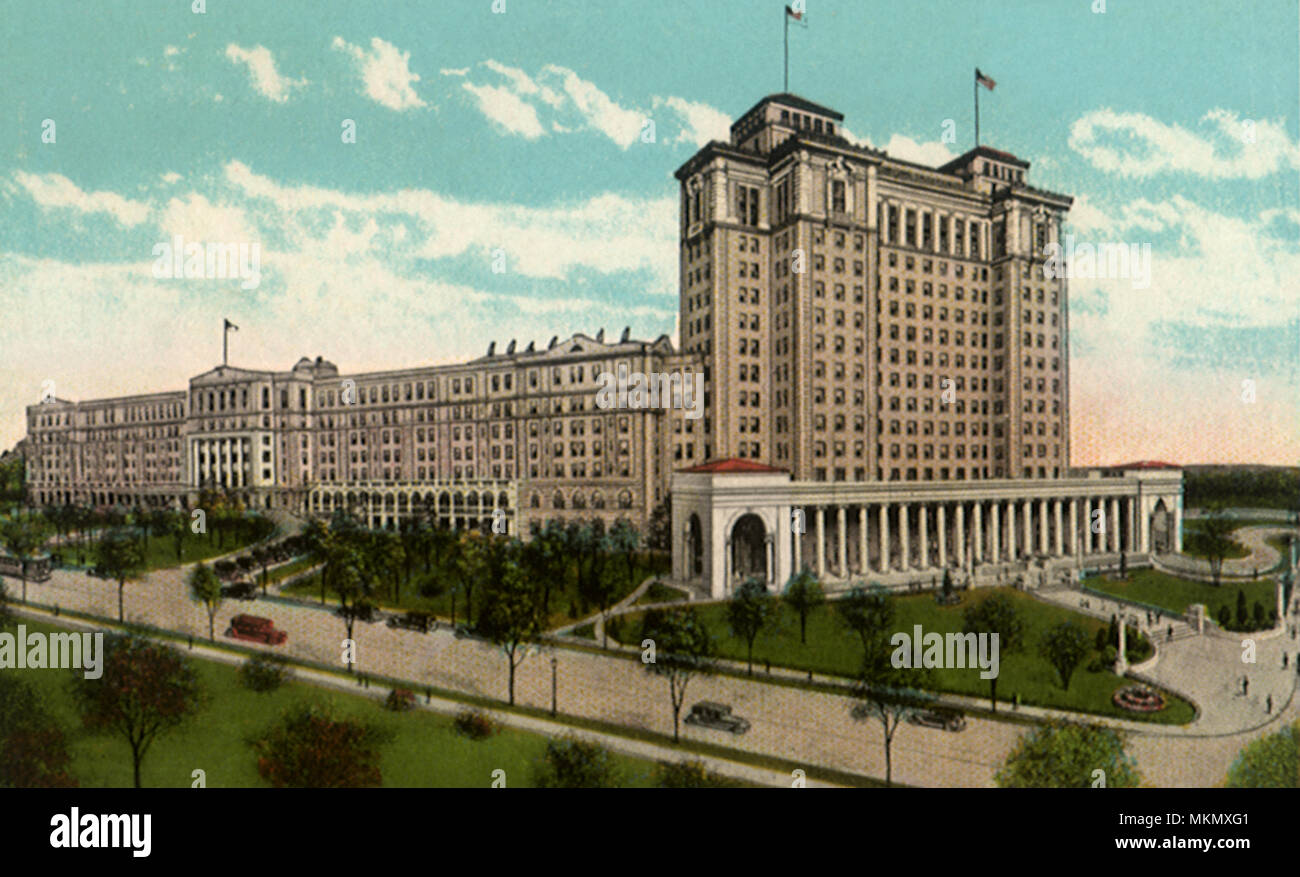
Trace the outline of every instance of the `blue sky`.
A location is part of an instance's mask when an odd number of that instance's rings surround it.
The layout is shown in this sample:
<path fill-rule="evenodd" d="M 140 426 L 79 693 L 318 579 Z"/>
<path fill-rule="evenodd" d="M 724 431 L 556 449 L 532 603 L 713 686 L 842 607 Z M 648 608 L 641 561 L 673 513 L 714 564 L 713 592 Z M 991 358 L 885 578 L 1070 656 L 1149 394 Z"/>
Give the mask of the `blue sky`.
<path fill-rule="evenodd" d="M 285 369 L 301 355 L 325 355 L 347 372 L 479 356 L 489 343 L 631 327 L 640 338 L 676 332 L 676 167 L 764 94 L 781 90 L 782 2 L 558 2 L 470 0 L 379 3 L 209 0 L 202 15 L 187 2 L 46 2 L 4 2 L 0 151 L 0 448 L 22 437 L 22 410 L 50 379 L 65 399 L 175 388 L 219 360 L 221 318 L 233 319 L 232 363 Z M 997 79 L 997 90 L 981 94 L 981 140 L 1032 161 L 1032 184 L 1076 196 L 1071 229 L 1081 240 L 1151 244 L 1152 285 L 1138 290 L 1128 279 L 1072 279 L 1072 430 L 1076 465 L 1130 458 L 1295 463 L 1300 455 L 1300 281 L 1300 95 L 1296 4 L 1257 0 L 1246 14 L 1225 3 L 1108 0 L 1014 2 L 807 0 L 808 27 L 791 29 L 791 90 L 844 112 L 848 135 L 904 158 L 937 164 L 971 146 L 972 67 Z M 153 245 L 179 234 L 189 241 L 260 242 L 261 284 L 243 290 L 238 280 L 158 280 L 151 275 Z M 341 142 L 343 120 L 356 122 L 356 143 Z M 41 142 L 44 120 L 55 122 L 55 142 Z M 957 142 L 942 140 L 948 119 Z"/>

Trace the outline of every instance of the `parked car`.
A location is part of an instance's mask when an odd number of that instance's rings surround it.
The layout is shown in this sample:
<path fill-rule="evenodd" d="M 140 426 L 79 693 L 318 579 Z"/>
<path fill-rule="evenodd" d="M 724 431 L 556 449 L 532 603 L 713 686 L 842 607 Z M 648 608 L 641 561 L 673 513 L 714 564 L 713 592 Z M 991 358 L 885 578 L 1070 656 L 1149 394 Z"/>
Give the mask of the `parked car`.
<path fill-rule="evenodd" d="M 435 618 L 430 613 L 421 611 L 410 611 L 403 614 L 389 616 L 387 623 L 388 627 L 396 629 L 401 628 L 426 633 L 436 629 L 437 623 Z"/>
<path fill-rule="evenodd" d="M 232 618 L 230 626 L 225 635 L 233 638 L 273 645 L 283 644 L 287 639 L 287 633 L 276 629 L 273 622 L 269 619 L 252 615 L 240 614 Z"/>
<path fill-rule="evenodd" d="M 714 702 L 702 701 L 693 705 L 685 720 L 686 723 L 727 731 L 736 734 L 745 733 L 750 727 L 750 721 L 732 714 L 730 706 Z"/>
<path fill-rule="evenodd" d="M 245 600 L 253 600 L 257 599 L 258 592 L 256 586 L 249 582 L 239 582 L 222 587 L 222 597 L 225 598 Z"/>
<path fill-rule="evenodd" d="M 955 709 L 943 707 L 914 710 L 909 716 L 909 721 L 913 724 L 955 732 L 963 731 L 966 726 L 966 720 L 963 713 Z"/>
<path fill-rule="evenodd" d="M 351 605 L 348 609 L 356 620 L 358 620 L 369 623 L 374 623 L 380 621 L 382 616 L 376 612 L 373 604 L 365 601 L 360 601 Z M 340 617 L 343 617 L 345 613 L 344 607 L 340 606 L 333 612 Z"/>

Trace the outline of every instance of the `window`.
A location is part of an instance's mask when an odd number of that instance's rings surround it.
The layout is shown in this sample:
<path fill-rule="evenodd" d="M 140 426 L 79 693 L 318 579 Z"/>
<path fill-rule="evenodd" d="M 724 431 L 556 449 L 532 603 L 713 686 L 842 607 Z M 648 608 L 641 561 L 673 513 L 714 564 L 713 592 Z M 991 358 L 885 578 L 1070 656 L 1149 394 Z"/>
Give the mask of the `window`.
<path fill-rule="evenodd" d="M 832 182 L 832 211 L 839 213 L 846 212 L 846 183 L 841 180 L 836 180 Z"/>

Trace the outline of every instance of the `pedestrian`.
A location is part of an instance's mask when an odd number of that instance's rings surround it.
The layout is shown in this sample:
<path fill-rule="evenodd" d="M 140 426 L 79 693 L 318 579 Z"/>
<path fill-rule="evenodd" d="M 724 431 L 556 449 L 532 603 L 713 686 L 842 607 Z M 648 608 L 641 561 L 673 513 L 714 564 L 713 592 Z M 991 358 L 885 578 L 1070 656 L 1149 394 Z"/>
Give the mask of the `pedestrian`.
<path fill-rule="evenodd" d="M 1272 699 L 1271 694 L 1266 697 L 1266 713 L 1271 714 L 1272 704 Z"/>
<path fill-rule="evenodd" d="M 1172 641 L 1173 637 L 1173 630 L 1172 625 L 1169 625 L 1167 629 L 1167 641 Z"/>
<path fill-rule="evenodd" d="M 1243 695 L 1248 695 L 1249 682 L 1247 677 L 1243 677 Z"/>

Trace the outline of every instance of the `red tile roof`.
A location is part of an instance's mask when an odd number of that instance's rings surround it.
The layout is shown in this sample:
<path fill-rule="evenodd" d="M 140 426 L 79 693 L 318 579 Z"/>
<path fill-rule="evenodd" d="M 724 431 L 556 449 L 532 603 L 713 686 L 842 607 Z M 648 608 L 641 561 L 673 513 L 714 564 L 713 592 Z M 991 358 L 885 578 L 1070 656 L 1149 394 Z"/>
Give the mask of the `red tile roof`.
<path fill-rule="evenodd" d="M 718 460 L 710 461 L 700 465 L 681 470 L 682 473 L 702 474 L 725 473 L 781 473 L 789 470 L 770 466 L 750 460 L 738 458 L 729 458 Z"/>

